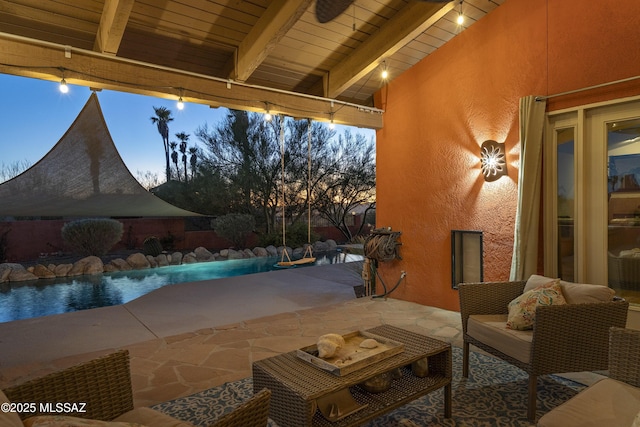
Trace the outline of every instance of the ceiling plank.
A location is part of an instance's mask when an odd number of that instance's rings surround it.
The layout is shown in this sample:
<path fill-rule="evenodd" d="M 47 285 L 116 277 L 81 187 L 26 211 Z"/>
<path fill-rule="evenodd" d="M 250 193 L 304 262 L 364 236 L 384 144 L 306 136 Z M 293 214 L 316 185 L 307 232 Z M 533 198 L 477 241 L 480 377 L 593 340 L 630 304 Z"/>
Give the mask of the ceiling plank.
<path fill-rule="evenodd" d="M 237 81 L 243 82 L 247 80 L 255 70 L 265 59 L 281 39 L 298 20 L 309 6 L 312 0 L 275 0 L 267 9 L 240 44 L 234 56 L 235 65 L 230 78 Z"/>
<path fill-rule="evenodd" d="M 347 58 L 329 71 L 324 80 L 324 95 L 329 98 L 336 98 L 347 88 L 363 77 L 376 67 L 384 58 L 392 55 L 435 23 L 455 6 L 454 1 L 443 5 L 439 3 L 417 2 L 410 2 L 376 32 L 367 39 Z"/>
<path fill-rule="evenodd" d="M 135 0 L 106 0 L 101 18 L 99 27 L 96 36 L 94 47 L 94 51 L 112 55 L 116 55 L 123 37 L 124 32 L 131 14 Z"/>
<path fill-rule="evenodd" d="M 216 79 L 205 75 L 124 59 L 87 50 L 71 48 L 69 57 L 64 56 L 67 46 L 41 42 L 0 32 L 0 55 L 3 59 L 0 65 L 0 73 L 56 81 L 61 79 L 60 70 L 64 70 L 64 76 L 69 84 L 133 93 L 168 99 L 177 99 L 180 93 L 185 102 L 198 103 L 218 107 L 249 111 L 264 112 L 267 106 L 272 114 L 282 114 L 294 117 L 304 117 L 319 121 L 330 122 L 332 115 L 332 102 L 340 106 L 333 115 L 334 123 L 381 130 L 383 123 L 381 111 L 335 100 L 242 84 L 230 83 L 224 79 Z"/>

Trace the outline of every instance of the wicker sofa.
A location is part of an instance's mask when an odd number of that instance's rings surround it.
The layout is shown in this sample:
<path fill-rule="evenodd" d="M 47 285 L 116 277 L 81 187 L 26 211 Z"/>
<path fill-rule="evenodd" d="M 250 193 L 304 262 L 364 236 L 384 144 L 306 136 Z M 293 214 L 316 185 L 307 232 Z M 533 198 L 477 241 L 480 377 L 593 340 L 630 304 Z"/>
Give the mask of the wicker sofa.
<path fill-rule="evenodd" d="M 609 360 L 609 377 L 595 383 L 572 398 L 541 417 L 538 424 L 539 427 L 587 427 L 591 426 L 628 427 L 639 425 L 633 422 L 640 423 L 640 331 L 621 328 L 611 328 L 610 333 Z"/>
<path fill-rule="evenodd" d="M 459 293 L 463 334 L 463 377 L 469 377 L 469 353 L 471 344 L 512 364 L 527 372 L 529 376 L 527 418 L 535 421 L 537 402 L 537 376 L 546 374 L 603 370 L 607 369 L 608 357 L 608 337 L 610 327 L 625 327 L 629 303 L 621 299 L 611 300 L 611 294 L 604 292 L 603 302 L 599 297 L 592 297 L 588 292 L 608 290 L 608 288 L 562 282 L 567 304 L 561 305 L 539 306 L 535 311 L 535 322 L 532 330 L 514 331 L 506 327 L 509 303 L 524 293 L 525 287 L 532 288 L 534 284 L 521 281 L 507 282 L 460 283 Z M 554 280 L 533 275 L 530 280 Z M 570 297 L 566 291 L 571 291 Z"/>
<path fill-rule="evenodd" d="M 58 372 L 0 391 L 0 403 L 10 402 L 22 405 L 23 412 L 13 412 L 4 410 L 11 407 L 4 406 L 0 414 L 0 427 L 19 427 L 30 426 L 36 416 L 49 417 L 41 421 L 47 426 L 58 425 L 46 423 L 51 417 L 51 413 L 41 412 L 41 403 L 62 403 L 77 404 L 78 413 L 65 413 L 64 415 L 87 420 L 88 425 L 96 425 L 166 427 L 194 427 L 189 423 L 178 420 L 151 408 L 142 407 L 134 409 L 128 351 L 122 350 Z M 271 391 L 264 389 L 226 415 L 215 422 L 212 427 L 263 427 L 267 425 Z M 71 421 L 60 425 L 83 425 L 81 420 Z"/>

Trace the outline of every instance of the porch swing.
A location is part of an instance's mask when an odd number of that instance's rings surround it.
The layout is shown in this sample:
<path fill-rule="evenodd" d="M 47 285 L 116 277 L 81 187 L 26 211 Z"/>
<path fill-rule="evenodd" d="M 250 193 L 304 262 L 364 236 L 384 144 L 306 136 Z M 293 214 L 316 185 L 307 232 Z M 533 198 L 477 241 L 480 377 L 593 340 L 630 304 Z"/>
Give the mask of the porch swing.
<path fill-rule="evenodd" d="M 308 214 L 307 224 L 308 232 L 308 240 L 303 257 L 296 260 L 292 260 L 287 250 L 286 241 L 285 209 L 286 205 L 285 200 L 285 174 L 284 159 L 285 155 L 284 134 L 284 117 L 280 122 L 280 128 L 281 162 L 282 186 L 282 239 L 283 249 L 281 259 L 277 266 L 283 268 L 291 268 L 300 265 L 304 265 L 313 263 L 317 260 L 313 255 L 311 240 L 311 200 L 310 193 L 311 171 L 311 120 L 308 118 L 308 165 L 307 188 Z"/>

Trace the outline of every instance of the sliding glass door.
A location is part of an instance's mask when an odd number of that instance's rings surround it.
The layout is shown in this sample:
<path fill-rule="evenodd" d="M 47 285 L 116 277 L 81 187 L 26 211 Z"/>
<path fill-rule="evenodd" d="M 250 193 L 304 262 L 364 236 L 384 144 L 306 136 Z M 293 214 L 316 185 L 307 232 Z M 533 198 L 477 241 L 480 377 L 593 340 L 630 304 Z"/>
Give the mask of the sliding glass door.
<path fill-rule="evenodd" d="M 545 274 L 573 281 L 608 285 L 633 303 L 640 304 L 640 100 L 615 104 L 581 108 L 575 110 L 549 114 L 545 146 L 545 206 L 544 210 L 545 240 Z"/>

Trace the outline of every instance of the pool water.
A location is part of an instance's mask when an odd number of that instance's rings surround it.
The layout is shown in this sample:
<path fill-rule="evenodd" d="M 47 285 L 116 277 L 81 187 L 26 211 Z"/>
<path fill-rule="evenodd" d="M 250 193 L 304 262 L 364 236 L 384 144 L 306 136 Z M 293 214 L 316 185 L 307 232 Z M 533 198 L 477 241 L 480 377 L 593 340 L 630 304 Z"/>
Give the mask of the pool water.
<path fill-rule="evenodd" d="M 198 263 L 123 272 L 106 273 L 99 275 L 79 276 L 72 278 L 42 279 L 37 281 L 4 283 L 0 285 L 0 322 L 4 322 L 101 307 L 123 304 L 164 286 L 181 283 L 237 276 L 274 270 L 279 258 L 270 257 Z M 362 256 L 336 252 L 318 256 L 315 265 L 351 262 L 362 260 Z"/>

